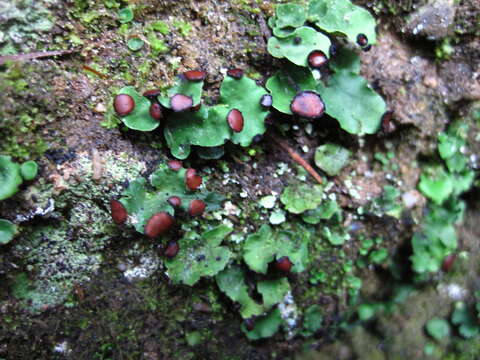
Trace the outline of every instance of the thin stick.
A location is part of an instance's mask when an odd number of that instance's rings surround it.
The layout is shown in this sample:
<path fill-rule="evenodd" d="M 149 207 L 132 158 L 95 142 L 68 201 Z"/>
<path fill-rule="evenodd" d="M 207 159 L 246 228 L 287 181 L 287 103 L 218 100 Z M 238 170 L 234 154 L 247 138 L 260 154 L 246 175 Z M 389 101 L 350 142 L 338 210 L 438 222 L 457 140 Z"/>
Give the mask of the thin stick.
<path fill-rule="evenodd" d="M 85 71 L 88 71 L 98 76 L 103 79 L 106 79 L 110 78 L 106 75 L 96 70 L 89 66 L 84 64 L 82 67 Z"/>
<path fill-rule="evenodd" d="M 305 161 L 300 155 L 287 144 L 288 143 L 274 134 L 270 133 L 266 135 L 280 146 L 292 159 L 306 170 L 319 184 L 323 183 L 322 177 L 314 170 L 312 166 Z"/>
<path fill-rule="evenodd" d="M 5 62 L 10 61 L 23 61 L 40 58 L 64 55 L 74 53 L 79 51 L 77 50 L 61 50 L 57 51 L 36 52 L 24 54 L 10 55 L 0 56 L 0 65 L 3 65 Z"/>

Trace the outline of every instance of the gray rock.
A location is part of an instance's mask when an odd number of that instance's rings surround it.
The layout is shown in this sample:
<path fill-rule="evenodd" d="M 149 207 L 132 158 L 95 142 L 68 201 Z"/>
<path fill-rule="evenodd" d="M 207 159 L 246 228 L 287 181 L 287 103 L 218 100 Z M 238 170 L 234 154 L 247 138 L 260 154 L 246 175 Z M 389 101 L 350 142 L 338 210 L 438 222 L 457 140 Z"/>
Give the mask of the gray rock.
<path fill-rule="evenodd" d="M 453 23 L 456 9 L 453 0 L 431 0 L 426 4 L 417 9 L 414 13 L 412 13 L 402 31 L 413 36 L 418 36 L 425 37 L 430 40 L 437 40 L 446 37 L 449 33 L 450 28 Z"/>

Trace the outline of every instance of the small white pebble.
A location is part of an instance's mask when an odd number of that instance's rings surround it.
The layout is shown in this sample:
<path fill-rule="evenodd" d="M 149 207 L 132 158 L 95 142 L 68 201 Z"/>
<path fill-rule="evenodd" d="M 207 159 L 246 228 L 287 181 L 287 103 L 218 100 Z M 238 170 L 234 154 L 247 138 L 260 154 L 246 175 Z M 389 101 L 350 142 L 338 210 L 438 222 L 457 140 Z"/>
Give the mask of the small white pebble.
<path fill-rule="evenodd" d="M 455 301 L 465 300 L 468 295 L 468 290 L 461 287 L 460 285 L 454 283 L 452 284 L 440 284 L 437 289 L 442 296 L 446 296 Z"/>
<path fill-rule="evenodd" d="M 407 209 L 409 209 L 413 207 L 419 202 L 420 198 L 420 194 L 416 190 L 412 190 L 407 192 L 402 195 L 402 199 L 403 203 Z"/>
<path fill-rule="evenodd" d="M 313 125 L 311 123 L 307 123 L 306 127 L 305 125 L 305 130 L 308 135 L 311 135 L 313 132 Z"/>
<path fill-rule="evenodd" d="M 70 352 L 69 350 L 67 341 L 66 341 L 56 344 L 54 348 L 54 352 L 60 353 L 64 354 Z"/>

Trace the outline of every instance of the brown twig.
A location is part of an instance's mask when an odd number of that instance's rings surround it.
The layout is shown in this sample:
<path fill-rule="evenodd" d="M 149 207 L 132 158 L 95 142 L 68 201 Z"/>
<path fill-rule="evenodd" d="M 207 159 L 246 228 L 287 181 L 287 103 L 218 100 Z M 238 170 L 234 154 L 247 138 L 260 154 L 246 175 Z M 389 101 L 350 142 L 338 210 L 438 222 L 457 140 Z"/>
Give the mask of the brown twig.
<path fill-rule="evenodd" d="M 56 56 L 60 56 L 78 52 L 78 50 L 60 50 L 56 51 L 36 52 L 24 54 L 8 55 L 0 56 L 0 65 L 3 65 L 5 62 L 10 61 L 24 61 L 33 59 L 49 57 Z"/>
<path fill-rule="evenodd" d="M 86 71 L 90 72 L 98 76 L 103 79 L 107 79 L 110 78 L 106 75 L 96 70 L 89 66 L 84 64 L 83 66 L 82 64 L 82 68 Z"/>
<path fill-rule="evenodd" d="M 271 139 L 277 144 L 297 163 L 301 166 L 312 176 L 313 176 L 318 183 L 320 184 L 324 183 L 322 177 L 314 170 L 312 166 L 305 161 L 300 155 L 287 144 L 288 143 L 276 135 L 272 133 L 268 133 L 267 136 Z"/>

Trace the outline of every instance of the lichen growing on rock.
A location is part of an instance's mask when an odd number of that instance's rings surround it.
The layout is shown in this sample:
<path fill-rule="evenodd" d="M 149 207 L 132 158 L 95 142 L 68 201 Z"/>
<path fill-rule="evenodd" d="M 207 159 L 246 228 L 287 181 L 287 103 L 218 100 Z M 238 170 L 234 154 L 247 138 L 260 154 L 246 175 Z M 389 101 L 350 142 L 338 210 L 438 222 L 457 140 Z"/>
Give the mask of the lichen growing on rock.
<path fill-rule="evenodd" d="M 33 45 L 42 39 L 41 34 L 50 30 L 54 24 L 52 17 L 49 11 L 42 2 L 31 0 L 15 0 L 11 1 L 0 1 L 0 55 L 13 54 L 19 52 L 25 52 L 32 49 Z"/>
<path fill-rule="evenodd" d="M 212 248 L 228 255 L 218 265 L 243 269 L 243 302 L 221 292 L 210 277 L 212 268 L 193 288 L 168 280 L 164 263 L 164 243 L 148 239 L 123 227 L 121 234 L 109 219 L 108 201 L 128 187 L 127 180 L 148 176 L 169 153 L 159 130 L 146 134 L 128 130 L 119 122 L 110 123 L 109 129 L 99 126 L 116 91 L 127 84 L 141 90 L 166 87 L 177 73 L 191 69 L 207 70 L 204 104 L 214 106 L 221 78 L 231 66 L 243 68 L 246 75 L 264 84 L 263 74 L 274 74 L 281 62 L 267 56 L 265 39 L 270 31 L 263 20 L 274 12 L 273 3 L 244 0 L 228 2 L 157 1 L 129 2 L 132 17 L 122 25 L 117 14 L 127 3 L 117 0 L 94 2 L 79 0 L 60 7 L 56 1 L 43 2 L 55 13 L 56 23 L 48 48 L 82 44 L 81 52 L 60 58 L 36 60 L 24 65 L 8 64 L 1 69 L 5 88 L 1 111 L 7 115 L 0 131 L 6 134 L 0 152 L 26 159 L 45 151 L 47 142 L 51 148 L 40 161 L 40 178 L 0 205 L 1 215 L 18 224 L 18 236 L 0 251 L 0 313 L 0 358 L 118 358 L 124 356 L 135 358 L 286 358 L 306 347 L 322 351 L 316 358 L 328 358 L 328 342 L 344 336 L 335 346 L 351 357 L 382 358 L 406 350 L 419 357 L 432 351 L 432 341 L 424 334 L 425 322 L 434 316 L 448 319 L 447 312 L 454 310 L 441 301 L 434 314 L 424 310 L 431 300 L 442 295 L 441 288 L 461 295 L 469 308 L 470 291 L 477 275 L 447 283 L 457 272 L 474 273 L 475 265 L 463 268 L 467 256 L 477 265 L 476 214 L 465 217 L 471 227 L 458 235 L 460 251 L 467 245 L 468 253 L 460 253 L 450 272 L 431 274 L 441 285 L 436 293 L 425 283 L 419 292 L 427 300 L 413 303 L 392 316 L 381 312 L 394 310 L 400 303 L 387 300 L 397 280 L 409 281 L 403 271 L 411 266 L 407 247 L 421 219 L 425 198 L 415 190 L 425 157 L 434 160 L 435 137 L 473 92 L 465 95 L 458 79 L 444 84 L 442 65 L 425 56 L 424 42 L 407 42 L 393 34 L 401 17 L 381 17 L 377 46 L 359 56 L 346 57 L 339 43 L 336 59 L 346 59 L 347 66 L 329 58 L 328 68 L 337 73 L 343 67 L 367 77 L 375 92 L 388 96 L 393 130 L 362 137 L 348 135 L 336 121 L 325 115 L 319 122 L 300 119 L 292 124 L 287 115 L 277 114 L 263 141 L 258 135 L 246 149 L 228 144 L 220 151 L 214 146 L 209 155 L 193 145 L 188 165 L 202 170 L 212 190 L 228 198 L 221 209 L 185 222 L 171 234 L 184 246 L 183 258 L 200 257 Z M 297 227 L 307 228 L 311 236 L 305 254 L 305 271 L 295 272 L 298 261 L 291 255 L 292 271 L 280 277 L 274 262 L 267 263 L 267 275 L 250 272 L 242 257 L 248 239 L 270 220 L 273 233 L 298 233 Z M 289 160 L 267 137 L 274 129 L 310 162 L 315 148 L 329 142 L 346 147 L 352 152 L 345 166 L 314 196 L 315 204 L 299 209 L 313 185 L 302 171 L 289 166 Z M 290 115 L 290 101 L 299 90 L 317 91 L 315 81 L 332 79 L 327 67 L 313 71 L 304 66 L 293 79 L 300 89 L 290 86 L 283 99 L 272 101 Z M 196 236 L 221 223 L 234 231 L 219 244 L 207 247 Z M 260 299 L 274 307 L 243 325 L 247 338 L 240 330 L 242 304 L 260 303 Z M 479 58 L 461 43 L 466 40 L 460 34 L 452 40 L 451 74 L 459 74 L 456 57 Z M 260 284 L 274 279 L 291 291 L 264 298 L 265 290 Z M 281 194 L 298 181 L 305 185 L 282 204 Z M 455 348 L 474 353 L 477 340 L 468 343 L 455 341 Z M 286 70 L 281 77 L 275 75 L 275 91 L 289 83 Z M 127 45 L 130 38 L 141 39 L 143 47 L 134 53 Z M 330 92 L 346 86 L 333 75 Z M 383 106 L 370 114 L 376 129 Z M 471 166 L 477 166 L 476 151 L 465 154 Z M 184 275 L 186 262 L 173 264 L 178 275 Z M 65 304 L 31 316 L 24 309 L 39 311 L 61 303 Z M 289 27 L 274 29 L 275 35 L 289 35 Z M 357 48 L 354 31 L 349 37 L 349 46 Z M 179 21 L 190 26 L 175 30 L 172 24 Z M 374 10 L 390 1 L 365 5 Z M 100 71 L 100 75 L 84 69 L 83 63 Z M 472 144 L 479 131 L 475 129 L 469 135 Z M 290 39 L 292 47 L 306 38 Z M 423 313 L 411 323 L 415 311 Z M 352 323 L 363 323 L 349 332 Z M 242 128 L 237 120 L 231 130 Z M 195 272 L 205 264 L 199 259 Z M 444 350 L 443 345 L 433 344 L 436 350 Z M 267 336 L 272 339 L 248 342 Z M 271 255 L 277 244 L 267 249 Z M 38 50 L 45 49 L 39 40 Z"/>
<path fill-rule="evenodd" d="M 80 154 L 75 160 L 58 165 L 57 170 L 62 173 L 50 178 L 54 183 L 53 188 L 40 183 L 41 197 L 35 196 L 35 186 L 27 192 L 19 194 L 20 198 L 25 197 L 27 202 L 32 196 L 39 202 L 53 198 L 52 207 L 42 225 L 25 227 L 21 223 L 21 232 L 14 242 L 11 252 L 15 262 L 21 264 L 22 274 L 14 283 L 14 288 L 28 290 L 16 291 L 17 297 L 22 300 L 21 304 L 34 314 L 51 307 L 63 303 L 67 298 L 76 284 L 91 280 L 101 266 L 104 257 L 103 251 L 119 233 L 118 229 L 112 224 L 107 205 L 111 195 L 120 191 L 123 182 L 132 177 L 138 176 L 140 171 L 145 170 L 145 164 L 124 153 L 116 154 L 110 151 L 104 153 L 101 159 L 96 156 L 91 157 L 86 153 Z M 34 217 L 35 213 L 18 218 L 18 221 L 27 221 Z"/>

